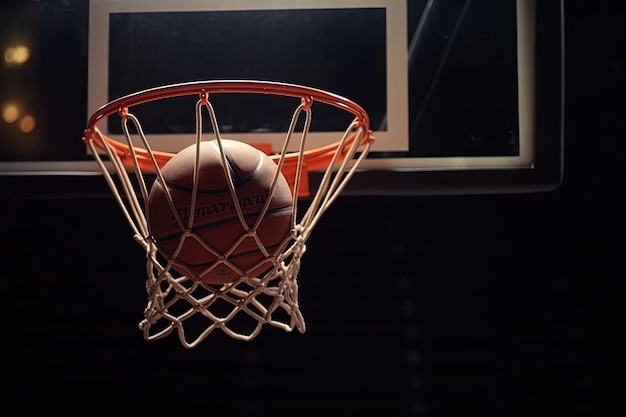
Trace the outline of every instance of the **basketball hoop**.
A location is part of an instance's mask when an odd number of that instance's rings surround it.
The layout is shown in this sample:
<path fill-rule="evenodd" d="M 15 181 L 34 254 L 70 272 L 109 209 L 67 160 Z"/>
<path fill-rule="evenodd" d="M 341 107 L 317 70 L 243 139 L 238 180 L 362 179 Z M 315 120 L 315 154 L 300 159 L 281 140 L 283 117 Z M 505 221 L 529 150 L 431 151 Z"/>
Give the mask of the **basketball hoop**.
<path fill-rule="evenodd" d="M 146 340 L 160 339 L 176 331 L 182 344 L 188 348 L 194 348 L 216 329 L 220 329 L 232 338 L 248 341 L 256 337 L 266 323 L 290 332 L 294 329 L 305 333 L 305 323 L 299 307 L 297 278 L 307 239 L 322 215 L 341 193 L 361 162 L 367 155 L 374 140 L 369 127 L 369 116 L 360 106 L 346 98 L 321 90 L 297 85 L 265 81 L 236 81 L 195 82 L 170 85 L 142 91 L 111 101 L 92 114 L 82 140 L 93 155 L 134 234 L 134 238 L 145 251 L 147 272 L 146 287 L 148 301 L 140 327 Z M 288 182 L 293 198 L 293 226 L 287 243 L 279 254 L 273 257 L 270 269 L 259 276 L 243 274 L 236 280 L 222 285 L 210 284 L 178 273 L 172 267 L 172 261 L 159 252 L 146 218 L 146 208 L 150 178 L 164 182 L 161 169 L 175 154 L 152 149 L 138 118 L 132 112 L 134 107 L 148 102 L 181 96 L 197 96 L 195 142 L 205 141 L 207 136 L 219 143 L 223 140 L 216 113 L 209 99 L 219 93 L 244 93 L 287 96 L 301 98 L 294 111 L 280 151 L 270 155 Z M 312 107 L 316 101 L 350 112 L 354 118 L 336 143 L 311 149 L 306 149 L 306 140 L 312 121 Z M 120 117 L 124 141 L 115 139 L 103 133 L 97 124 L 116 114 Z M 320 171 L 324 174 L 316 190 L 312 190 L 308 182 L 308 174 L 312 171 Z M 213 132 L 208 134 L 202 130 L 203 109 L 207 110 Z M 311 201 L 302 216 L 297 210 L 299 200 L 305 198 Z M 297 141 L 298 151 L 288 151 L 291 141 Z M 301 116 L 305 120 L 300 129 L 295 129 Z M 232 189 L 233 201 L 237 202 L 236 189 Z M 132 134 L 128 122 L 135 128 Z"/>

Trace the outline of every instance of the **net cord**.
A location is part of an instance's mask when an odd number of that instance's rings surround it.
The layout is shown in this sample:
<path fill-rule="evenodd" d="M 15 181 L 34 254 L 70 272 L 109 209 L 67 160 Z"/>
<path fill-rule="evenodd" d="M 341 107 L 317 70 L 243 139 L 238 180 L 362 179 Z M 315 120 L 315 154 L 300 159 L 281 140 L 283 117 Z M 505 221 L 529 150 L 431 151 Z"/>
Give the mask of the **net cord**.
<path fill-rule="evenodd" d="M 299 193 L 298 189 L 304 170 L 306 139 L 312 122 L 311 97 L 304 97 L 293 113 L 280 154 L 274 159 L 279 168 L 272 181 L 270 194 L 276 186 L 278 174 L 285 164 L 288 147 L 293 138 L 298 120 L 304 115 L 304 125 L 301 131 L 293 189 L 293 224 L 292 233 L 282 252 L 272 262 L 272 268 L 262 276 L 248 276 L 244 270 L 237 281 L 219 287 L 174 274 L 172 266 L 185 238 L 193 236 L 193 215 L 184 223 L 177 211 L 170 193 L 165 187 L 168 202 L 178 224 L 184 232 L 175 253 L 169 258 L 163 260 L 149 231 L 148 211 L 141 203 L 149 201 L 145 170 L 135 149 L 143 148 L 150 161 L 157 181 L 166 184 L 160 169 L 162 164 L 155 155 L 138 119 L 125 108 L 120 112 L 122 128 L 132 164 L 132 170 L 123 162 L 119 151 L 96 126 L 93 130 L 95 135 L 84 139 L 103 173 L 105 179 L 133 232 L 133 237 L 146 252 L 146 288 L 148 300 L 140 326 L 146 340 L 158 340 L 176 331 L 183 346 L 193 349 L 217 328 L 235 339 L 249 341 L 256 337 L 264 325 L 268 324 L 289 332 L 296 328 L 302 333 L 306 331 L 305 321 L 299 307 L 297 279 L 303 254 L 306 250 L 306 242 L 319 219 L 340 194 L 370 149 L 372 142 L 366 135 L 372 134 L 357 118 L 348 126 L 328 163 L 319 186 L 302 218 L 298 220 Z M 238 201 L 235 187 L 230 172 L 226 168 L 221 135 L 216 114 L 207 94 L 202 94 L 196 104 L 196 151 L 203 140 L 203 109 L 207 110 L 215 140 L 219 148 L 233 201 Z M 199 171 L 199 152 L 195 154 L 191 213 L 195 212 Z M 201 331 L 192 336 L 187 331 L 187 321 L 199 315 L 207 319 Z M 270 255 L 254 232 L 262 219 L 260 215 L 255 224 L 247 229 L 245 235 L 253 236 L 265 256 Z M 234 327 L 235 319 L 242 315 L 250 319 L 253 325 L 241 330 Z M 230 306 L 230 310 L 224 315 L 212 310 L 219 303 Z M 205 245 L 230 266 L 236 268 L 226 260 L 236 244 L 224 255 Z M 113 167 L 113 176 L 99 151 L 103 147 Z M 247 227 L 240 205 L 236 203 L 238 218 Z M 133 184 L 128 171 L 134 172 L 137 186 Z M 261 212 L 266 213 L 270 198 Z M 130 133 L 129 122 L 134 128 L 134 135 Z M 134 143 L 134 136 L 139 136 L 139 143 Z"/>

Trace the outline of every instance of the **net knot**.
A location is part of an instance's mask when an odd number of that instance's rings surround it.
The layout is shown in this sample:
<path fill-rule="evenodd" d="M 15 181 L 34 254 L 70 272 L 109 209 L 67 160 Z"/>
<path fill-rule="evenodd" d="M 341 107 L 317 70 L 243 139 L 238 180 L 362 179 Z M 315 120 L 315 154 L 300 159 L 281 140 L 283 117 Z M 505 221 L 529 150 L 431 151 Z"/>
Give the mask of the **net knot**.
<path fill-rule="evenodd" d="M 128 107 L 121 107 L 118 111 L 118 115 L 123 119 L 127 119 L 129 114 L 129 110 Z"/>
<path fill-rule="evenodd" d="M 303 96 L 301 102 L 303 106 L 303 110 L 307 110 L 310 108 L 314 101 L 312 96 Z"/>

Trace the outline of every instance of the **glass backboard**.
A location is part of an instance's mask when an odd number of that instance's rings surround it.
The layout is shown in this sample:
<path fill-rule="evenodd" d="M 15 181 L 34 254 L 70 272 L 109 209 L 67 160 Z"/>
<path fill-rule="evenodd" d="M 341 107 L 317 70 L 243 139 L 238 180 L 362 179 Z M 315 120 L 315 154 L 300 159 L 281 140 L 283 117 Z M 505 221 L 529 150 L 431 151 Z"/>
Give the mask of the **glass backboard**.
<path fill-rule="evenodd" d="M 221 79 L 266 80 L 299 84 L 329 91 L 352 99 L 368 112 L 377 142 L 343 193 L 347 195 L 395 195 L 509 193 L 552 190 L 560 185 L 562 175 L 563 115 L 563 40 L 562 1 L 552 0 L 452 1 L 406 0 L 235 0 L 156 1 L 72 0 L 63 1 L 4 1 L 0 6 L 0 44 L 3 58 L 0 97 L 0 181 L 3 197 L 80 197 L 109 195 L 100 171 L 80 139 L 89 116 L 107 102 L 131 93 L 168 84 Z M 230 137 L 250 143 L 281 144 L 289 116 L 279 99 L 263 97 L 240 102 L 227 97 L 219 106 L 221 128 Z M 142 122 L 155 148 L 174 153 L 194 141 L 193 103 L 183 100 L 166 106 L 156 103 L 142 111 Z M 336 140 L 347 124 L 344 113 L 313 109 L 316 127 L 308 143 L 316 147 Z M 101 126 L 110 136 L 121 135 L 120 124 L 113 121 Z M 310 183 L 315 185 L 316 173 L 312 171 Z"/>

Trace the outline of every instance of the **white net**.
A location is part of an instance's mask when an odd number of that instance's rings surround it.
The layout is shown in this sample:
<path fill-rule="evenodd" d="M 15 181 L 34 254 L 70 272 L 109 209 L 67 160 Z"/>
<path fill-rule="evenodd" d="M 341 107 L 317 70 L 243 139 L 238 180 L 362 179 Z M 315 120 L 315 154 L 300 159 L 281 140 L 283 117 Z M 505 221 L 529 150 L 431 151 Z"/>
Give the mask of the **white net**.
<path fill-rule="evenodd" d="M 217 328 L 232 338 L 248 341 L 256 337 L 266 324 L 288 331 L 295 329 L 303 333 L 306 328 L 298 301 L 298 275 L 307 240 L 320 218 L 341 192 L 369 151 L 372 142 L 368 128 L 356 119 L 348 126 L 329 159 L 328 165 L 314 194 L 306 198 L 307 208 L 298 213 L 300 187 L 306 164 L 306 139 L 312 122 L 311 97 L 306 97 L 294 110 L 281 152 L 272 156 L 281 170 L 287 160 L 296 162 L 296 170 L 292 179 L 293 217 L 291 232 L 280 253 L 271 259 L 271 267 L 261 275 L 247 274 L 255 268 L 241 270 L 228 259 L 228 251 L 219 254 L 218 260 L 240 273 L 236 281 L 221 285 L 208 284 L 181 274 L 172 267 L 176 260 L 160 253 L 150 231 L 146 215 L 149 185 L 147 178 L 156 174 L 156 180 L 165 183 L 161 173 L 161 169 L 138 118 L 126 108 L 120 110 L 122 130 L 132 161 L 132 167 L 122 162 L 119 152 L 96 127 L 85 140 L 134 233 L 134 238 L 146 252 L 146 289 L 148 301 L 139 326 L 146 340 L 156 340 L 175 332 L 185 347 L 194 348 Z M 219 144 L 222 139 L 216 114 L 207 93 L 201 93 L 196 105 L 196 145 L 205 140 L 216 140 Z M 255 235 L 257 229 L 248 227 L 243 217 L 241 207 L 236 208 L 247 235 L 254 237 L 260 251 L 268 257 L 268 251 Z M 191 228 L 187 227 L 178 219 L 181 226 L 181 240 L 187 237 L 202 240 Z M 148 170 L 138 161 L 137 150 L 141 150 L 150 159 L 152 167 Z M 203 109 L 207 111 L 213 133 L 203 133 L 203 120 L 207 117 Z M 287 149 L 293 140 L 298 141 L 299 152 L 289 153 Z M 237 190 L 232 181 L 229 185 L 233 200 L 238 205 Z M 170 206 L 174 207 L 171 195 L 167 194 Z M 198 170 L 198 156 L 193 169 Z M 230 178 L 230 170 L 225 168 L 224 172 Z M 276 183 L 274 178 L 270 196 Z M 202 243 L 215 253 L 207 243 Z M 188 224 L 193 225 L 193 217 Z"/>

